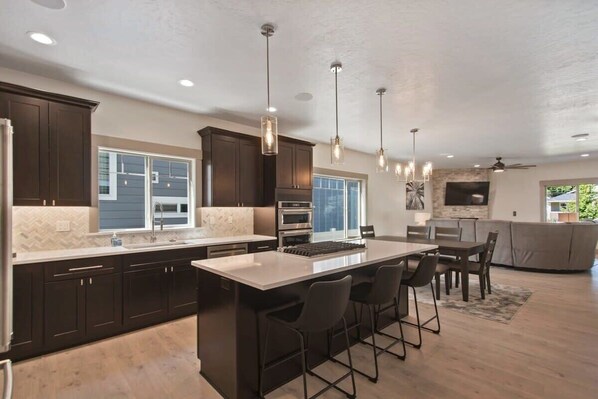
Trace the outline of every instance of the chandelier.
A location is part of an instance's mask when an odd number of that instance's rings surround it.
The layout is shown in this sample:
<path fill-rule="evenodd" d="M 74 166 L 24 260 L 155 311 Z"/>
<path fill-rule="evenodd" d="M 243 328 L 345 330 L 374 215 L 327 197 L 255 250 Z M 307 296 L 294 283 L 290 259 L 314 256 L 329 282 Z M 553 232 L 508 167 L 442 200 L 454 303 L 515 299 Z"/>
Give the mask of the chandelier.
<path fill-rule="evenodd" d="M 396 164 L 395 169 L 395 175 L 399 181 L 408 182 L 425 182 L 429 181 L 432 171 L 433 167 L 431 162 L 426 162 L 421 168 L 421 173 L 419 176 L 417 171 L 416 156 L 416 134 L 420 129 L 415 128 L 410 131 L 413 136 L 413 147 L 412 160 L 408 164 L 404 166 L 399 163 Z"/>

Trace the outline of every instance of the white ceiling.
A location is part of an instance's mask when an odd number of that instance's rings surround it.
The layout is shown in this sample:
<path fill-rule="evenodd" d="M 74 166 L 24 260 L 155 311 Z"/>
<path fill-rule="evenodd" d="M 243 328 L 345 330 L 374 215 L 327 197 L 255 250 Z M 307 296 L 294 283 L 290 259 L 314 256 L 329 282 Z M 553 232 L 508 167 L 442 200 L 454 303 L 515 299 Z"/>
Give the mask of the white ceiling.
<path fill-rule="evenodd" d="M 419 126 L 418 158 L 433 161 L 442 166 L 470 166 L 474 163 L 492 164 L 495 156 L 502 155 L 507 162 L 544 162 L 579 158 L 582 152 L 598 156 L 598 1 L 470 0 L 441 1 L 356 0 L 342 1 L 274 0 L 187 0 L 165 1 L 137 0 L 67 0 L 68 6 L 60 11 L 43 8 L 30 1 L 0 0 L 0 66 L 18 69 L 255 126 L 265 107 L 265 40 L 258 30 L 264 22 L 273 22 L 278 29 L 271 41 L 272 104 L 278 108 L 279 128 L 283 133 L 324 143 L 334 134 L 334 79 L 328 68 L 332 61 L 342 61 L 345 70 L 339 75 L 339 107 L 340 133 L 348 148 L 373 153 L 379 145 L 378 99 L 374 91 L 379 87 L 388 88 L 384 101 L 385 145 L 391 158 L 404 160 L 411 152 L 410 129 Z M 57 40 L 57 46 L 42 46 L 28 39 L 26 31 L 43 31 Z M 570 138 L 571 134 L 590 133 L 590 140 L 580 143 Z M 192 79 L 196 85 L 189 89 L 176 84 L 182 78 Z M 294 96 L 305 92 L 313 94 L 313 101 L 298 101 Z M 450 161 L 443 154 L 455 154 Z"/>

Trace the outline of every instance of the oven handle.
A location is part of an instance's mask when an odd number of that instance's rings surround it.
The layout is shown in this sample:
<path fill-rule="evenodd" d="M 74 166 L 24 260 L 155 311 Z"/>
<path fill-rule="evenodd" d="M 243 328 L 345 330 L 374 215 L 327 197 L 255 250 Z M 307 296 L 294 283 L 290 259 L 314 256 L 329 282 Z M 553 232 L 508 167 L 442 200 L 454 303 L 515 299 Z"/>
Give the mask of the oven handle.
<path fill-rule="evenodd" d="M 286 209 L 279 209 L 280 212 L 284 214 L 285 213 L 303 213 L 307 212 L 309 213 L 313 212 L 313 208 L 290 208 Z"/>
<path fill-rule="evenodd" d="M 314 230 L 308 229 L 304 230 L 296 230 L 280 231 L 279 234 L 281 237 L 288 236 L 292 236 L 308 234 L 312 235 Z"/>

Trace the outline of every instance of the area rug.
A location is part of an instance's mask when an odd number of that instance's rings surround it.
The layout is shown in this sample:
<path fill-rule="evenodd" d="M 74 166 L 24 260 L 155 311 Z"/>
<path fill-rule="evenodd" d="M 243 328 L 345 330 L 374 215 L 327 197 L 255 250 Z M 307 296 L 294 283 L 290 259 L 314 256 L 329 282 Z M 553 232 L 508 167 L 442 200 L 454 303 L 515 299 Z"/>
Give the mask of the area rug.
<path fill-rule="evenodd" d="M 531 290 L 527 288 L 510 286 L 494 283 L 492 285 L 492 294 L 486 294 L 486 299 L 482 300 L 480 294 L 479 282 L 470 278 L 469 291 L 469 302 L 463 302 L 462 297 L 461 285 L 457 288 L 453 287 L 450 291 L 450 295 L 446 296 L 445 289 L 444 280 L 441 280 L 441 299 L 437 302 L 440 307 L 471 315 L 477 317 L 502 323 L 509 324 L 528 300 L 532 294 Z M 418 301 L 429 304 L 433 304 L 432 292 L 429 287 L 417 289 Z M 410 297 L 412 297 L 412 293 L 410 289 Z"/>

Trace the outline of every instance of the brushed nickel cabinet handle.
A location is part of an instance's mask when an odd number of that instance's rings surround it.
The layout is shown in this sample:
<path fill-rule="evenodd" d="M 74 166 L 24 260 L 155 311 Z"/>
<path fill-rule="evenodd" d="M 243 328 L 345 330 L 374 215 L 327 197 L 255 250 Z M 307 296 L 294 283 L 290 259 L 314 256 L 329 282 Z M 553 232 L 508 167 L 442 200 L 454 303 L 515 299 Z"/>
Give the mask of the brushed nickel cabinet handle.
<path fill-rule="evenodd" d="M 164 269 L 165 274 L 166 273 L 168 272 L 168 268 L 166 266 Z"/>
<path fill-rule="evenodd" d="M 84 282 L 82 278 L 80 281 L 80 285 L 83 286 Z"/>
<path fill-rule="evenodd" d="M 103 267 L 103 265 L 95 265 L 93 266 L 77 267 L 68 269 L 69 272 L 79 271 L 88 270 L 99 269 Z"/>
<path fill-rule="evenodd" d="M 93 281 L 91 277 L 89 279 L 89 284 L 92 285 L 93 283 Z"/>
<path fill-rule="evenodd" d="M 43 202 L 43 206 L 46 206 L 46 201 L 44 198 Z"/>
<path fill-rule="evenodd" d="M 171 272 L 175 271 L 174 270 L 174 268 L 172 265 L 171 267 Z"/>
<path fill-rule="evenodd" d="M 258 246 L 257 249 L 266 249 L 271 247 L 267 245 L 266 245 L 264 246 Z"/>
<path fill-rule="evenodd" d="M 52 206 L 55 206 L 56 205 L 55 200 L 52 200 Z"/>

